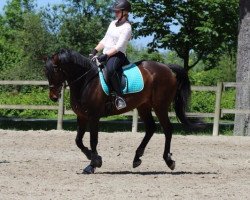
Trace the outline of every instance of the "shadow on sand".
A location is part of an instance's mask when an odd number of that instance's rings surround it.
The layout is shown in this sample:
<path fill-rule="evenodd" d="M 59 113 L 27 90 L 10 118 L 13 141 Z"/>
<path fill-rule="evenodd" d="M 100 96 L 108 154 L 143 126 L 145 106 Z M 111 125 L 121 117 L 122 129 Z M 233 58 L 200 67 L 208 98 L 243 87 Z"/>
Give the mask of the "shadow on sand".
<path fill-rule="evenodd" d="M 148 171 L 142 172 L 124 171 L 115 171 L 111 172 L 107 171 L 105 172 L 95 172 L 95 174 L 110 175 L 140 175 L 144 176 L 157 175 L 216 175 L 219 173 L 215 172 L 197 172 L 179 171 L 174 172 L 158 171 Z"/>

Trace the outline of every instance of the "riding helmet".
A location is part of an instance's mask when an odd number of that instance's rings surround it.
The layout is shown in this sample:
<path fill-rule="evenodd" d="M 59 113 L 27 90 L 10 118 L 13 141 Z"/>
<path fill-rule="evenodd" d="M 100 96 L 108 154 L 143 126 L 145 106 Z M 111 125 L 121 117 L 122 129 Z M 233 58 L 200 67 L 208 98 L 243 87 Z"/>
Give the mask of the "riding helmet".
<path fill-rule="evenodd" d="M 119 10 L 126 11 L 130 12 L 131 10 L 131 5 L 129 1 L 125 0 L 117 0 L 114 5 L 113 8 L 113 10 Z"/>

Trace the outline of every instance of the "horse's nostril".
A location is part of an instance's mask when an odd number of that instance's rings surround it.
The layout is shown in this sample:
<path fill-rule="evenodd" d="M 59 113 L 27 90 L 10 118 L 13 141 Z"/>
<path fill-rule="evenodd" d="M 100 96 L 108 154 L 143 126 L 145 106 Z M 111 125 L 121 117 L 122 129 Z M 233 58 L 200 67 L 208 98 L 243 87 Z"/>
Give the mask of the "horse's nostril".
<path fill-rule="evenodd" d="M 51 95 L 50 98 L 52 101 L 57 102 L 59 98 L 57 96 L 53 95 Z"/>

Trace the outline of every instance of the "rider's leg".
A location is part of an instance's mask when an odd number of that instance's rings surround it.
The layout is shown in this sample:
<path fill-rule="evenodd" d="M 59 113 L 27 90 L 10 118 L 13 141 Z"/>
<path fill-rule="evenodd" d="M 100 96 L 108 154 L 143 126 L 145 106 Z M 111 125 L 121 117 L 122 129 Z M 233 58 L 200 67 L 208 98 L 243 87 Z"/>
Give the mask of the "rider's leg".
<path fill-rule="evenodd" d="M 118 53 L 112 56 L 108 59 L 106 67 L 107 67 L 107 70 L 109 81 L 110 82 L 112 87 L 116 94 L 116 97 L 115 104 L 118 110 L 123 108 L 126 107 L 126 103 L 122 96 L 121 85 L 121 81 L 122 67 L 124 64 L 126 60 L 126 58 L 124 54 L 120 52 L 118 52 Z"/>

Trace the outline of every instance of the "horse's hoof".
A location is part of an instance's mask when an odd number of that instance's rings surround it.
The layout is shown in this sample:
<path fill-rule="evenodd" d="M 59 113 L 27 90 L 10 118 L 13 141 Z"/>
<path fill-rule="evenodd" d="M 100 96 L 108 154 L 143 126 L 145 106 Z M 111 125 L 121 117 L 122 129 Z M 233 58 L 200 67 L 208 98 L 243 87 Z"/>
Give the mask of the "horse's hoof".
<path fill-rule="evenodd" d="M 138 160 L 133 162 L 133 168 L 135 168 L 141 165 L 142 161 L 143 160 L 139 159 Z"/>
<path fill-rule="evenodd" d="M 167 164 L 170 169 L 173 170 L 175 169 L 175 161 L 171 160 L 172 162 L 168 164 Z"/>
<path fill-rule="evenodd" d="M 99 168 L 102 166 L 102 157 L 98 155 L 95 155 L 93 158 L 92 156 L 91 165 Z"/>
<path fill-rule="evenodd" d="M 91 165 L 87 166 L 83 171 L 83 174 L 93 174 L 94 173 L 96 168 Z"/>
<path fill-rule="evenodd" d="M 168 153 L 167 156 L 163 156 L 164 159 L 168 167 L 172 170 L 176 169 L 175 168 L 175 161 L 171 159 L 172 153 Z"/>

